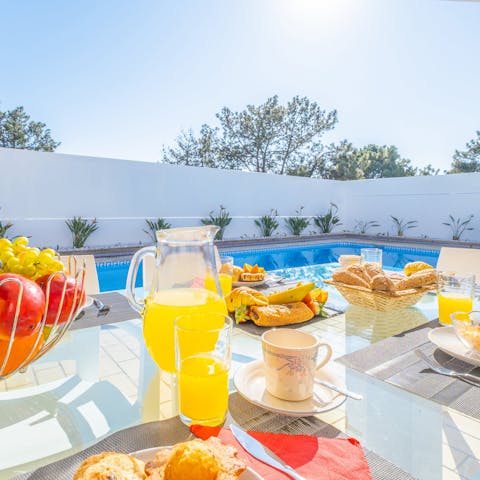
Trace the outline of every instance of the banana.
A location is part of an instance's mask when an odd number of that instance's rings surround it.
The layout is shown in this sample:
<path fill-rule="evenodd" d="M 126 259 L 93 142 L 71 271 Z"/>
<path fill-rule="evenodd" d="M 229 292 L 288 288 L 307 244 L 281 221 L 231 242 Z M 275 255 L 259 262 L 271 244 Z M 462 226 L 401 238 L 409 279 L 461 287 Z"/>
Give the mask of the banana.
<path fill-rule="evenodd" d="M 268 302 L 270 305 L 275 304 L 285 304 L 290 303 L 301 302 L 310 291 L 314 289 L 315 285 L 315 282 L 309 282 L 311 283 L 301 284 L 284 291 L 273 293 L 267 296 Z"/>

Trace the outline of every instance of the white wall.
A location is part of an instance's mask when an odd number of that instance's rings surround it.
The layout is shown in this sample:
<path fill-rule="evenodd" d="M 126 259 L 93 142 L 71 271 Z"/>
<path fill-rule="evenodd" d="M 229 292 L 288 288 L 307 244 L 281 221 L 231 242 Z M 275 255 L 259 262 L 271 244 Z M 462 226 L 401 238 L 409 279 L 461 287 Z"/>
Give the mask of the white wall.
<path fill-rule="evenodd" d="M 32 245 L 71 247 L 71 237 L 64 220 L 76 216 L 97 218 L 100 227 L 87 242 L 87 246 L 146 243 L 149 239 L 143 232 L 146 217 L 165 217 L 173 226 L 200 225 L 200 218 L 208 216 L 210 210 L 218 211 L 220 205 L 224 205 L 233 217 L 231 225 L 227 228 L 225 238 L 238 238 L 245 235 L 260 235 L 252 219 L 267 213 L 274 207 L 282 217 L 294 215 L 297 208 L 304 206 L 304 215 L 314 215 L 325 212 L 330 202 L 338 204 L 343 225 L 336 230 L 352 230 L 356 220 L 377 220 L 383 225 L 369 233 L 393 232 L 390 215 L 419 221 L 419 228 L 408 231 L 409 236 L 427 235 L 431 238 L 451 239 L 450 230 L 441 224 L 451 214 L 463 217 L 473 213 L 475 230 L 464 235 L 466 240 L 480 241 L 480 174 L 462 174 L 432 177 L 414 177 L 340 182 L 316 179 L 178 166 L 112 159 L 27 151 L 0 148 L 0 207 L 0 218 L 11 220 L 14 224 L 11 235 L 30 235 Z M 287 231 L 282 228 L 280 235 Z"/>
<path fill-rule="evenodd" d="M 213 210 L 218 211 L 220 205 L 225 206 L 234 219 L 226 231 L 225 238 L 238 238 L 245 234 L 251 236 L 259 234 L 252 218 L 269 213 L 275 207 L 280 215 L 294 215 L 297 208 L 304 206 L 304 215 L 314 215 L 326 210 L 330 201 L 337 202 L 342 209 L 341 183 L 315 179 L 156 164 L 152 163 L 18 150 L 0 148 L 1 187 L 0 202 L 0 217 L 14 222 L 11 235 L 30 235 L 32 244 L 71 247 L 71 237 L 64 220 L 76 216 L 98 219 L 100 228 L 87 241 L 88 246 L 146 243 L 149 239 L 143 232 L 146 217 L 164 217 L 174 226 L 196 225 Z"/>
<path fill-rule="evenodd" d="M 430 238 L 451 239 L 451 230 L 441 222 L 449 222 L 448 215 L 464 218 L 471 214 L 475 215 L 471 224 L 475 229 L 464 233 L 461 240 L 480 241 L 480 173 L 463 174 L 417 177 L 409 177 L 353 181 L 345 182 L 344 215 L 344 227 L 352 230 L 356 220 L 375 220 L 382 224 L 380 228 L 373 229 L 368 233 L 388 232 L 392 234 L 394 230 L 390 215 L 408 220 L 416 220 L 420 223 L 417 228 L 408 231 L 407 236 L 419 236 L 426 235 Z"/>

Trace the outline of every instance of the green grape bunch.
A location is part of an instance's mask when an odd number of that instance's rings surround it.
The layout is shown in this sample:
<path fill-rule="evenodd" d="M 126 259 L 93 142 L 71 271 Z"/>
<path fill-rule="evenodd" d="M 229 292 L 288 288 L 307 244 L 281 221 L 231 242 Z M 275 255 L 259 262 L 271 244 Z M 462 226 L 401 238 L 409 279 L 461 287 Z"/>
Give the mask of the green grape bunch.
<path fill-rule="evenodd" d="M 0 238 L 0 273 L 13 273 L 25 276 L 33 280 L 52 273 L 65 270 L 64 264 L 59 260 L 59 256 L 55 250 L 48 248 L 41 250 L 38 248 L 28 246 L 29 242 L 28 237 L 17 237 L 13 242 L 6 238 Z"/>

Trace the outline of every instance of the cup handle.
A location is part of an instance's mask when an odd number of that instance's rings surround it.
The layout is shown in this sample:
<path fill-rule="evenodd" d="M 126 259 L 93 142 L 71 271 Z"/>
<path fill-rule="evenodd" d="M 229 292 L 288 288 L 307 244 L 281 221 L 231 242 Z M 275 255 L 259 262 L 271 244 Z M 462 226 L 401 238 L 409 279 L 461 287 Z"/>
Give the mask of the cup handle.
<path fill-rule="evenodd" d="M 319 348 L 321 347 L 325 347 L 326 349 L 326 354 L 324 358 L 321 362 L 317 364 L 316 369 L 317 370 L 323 367 L 330 359 L 333 353 L 332 347 L 327 343 L 321 343 L 319 344 Z"/>

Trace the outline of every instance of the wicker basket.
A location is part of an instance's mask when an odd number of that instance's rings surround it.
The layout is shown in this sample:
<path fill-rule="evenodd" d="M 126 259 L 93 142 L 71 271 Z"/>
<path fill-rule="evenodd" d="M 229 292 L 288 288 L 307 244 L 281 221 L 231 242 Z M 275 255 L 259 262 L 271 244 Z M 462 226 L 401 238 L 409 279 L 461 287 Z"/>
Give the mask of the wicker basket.
<path fill-rule="evenodd" d="M 324 283 L 335 286 L 345 299 L 350 304 L 384 312 L 388 312 L 398 310 L 415 305 L 426 293 L 437 288 L 433 285 L 431 285 L 416 289 L 411 289 L 394 292 L 389 292 L 373 291 L 359 286 L 355 286 L 329 280 L 325 280 Z"/>

